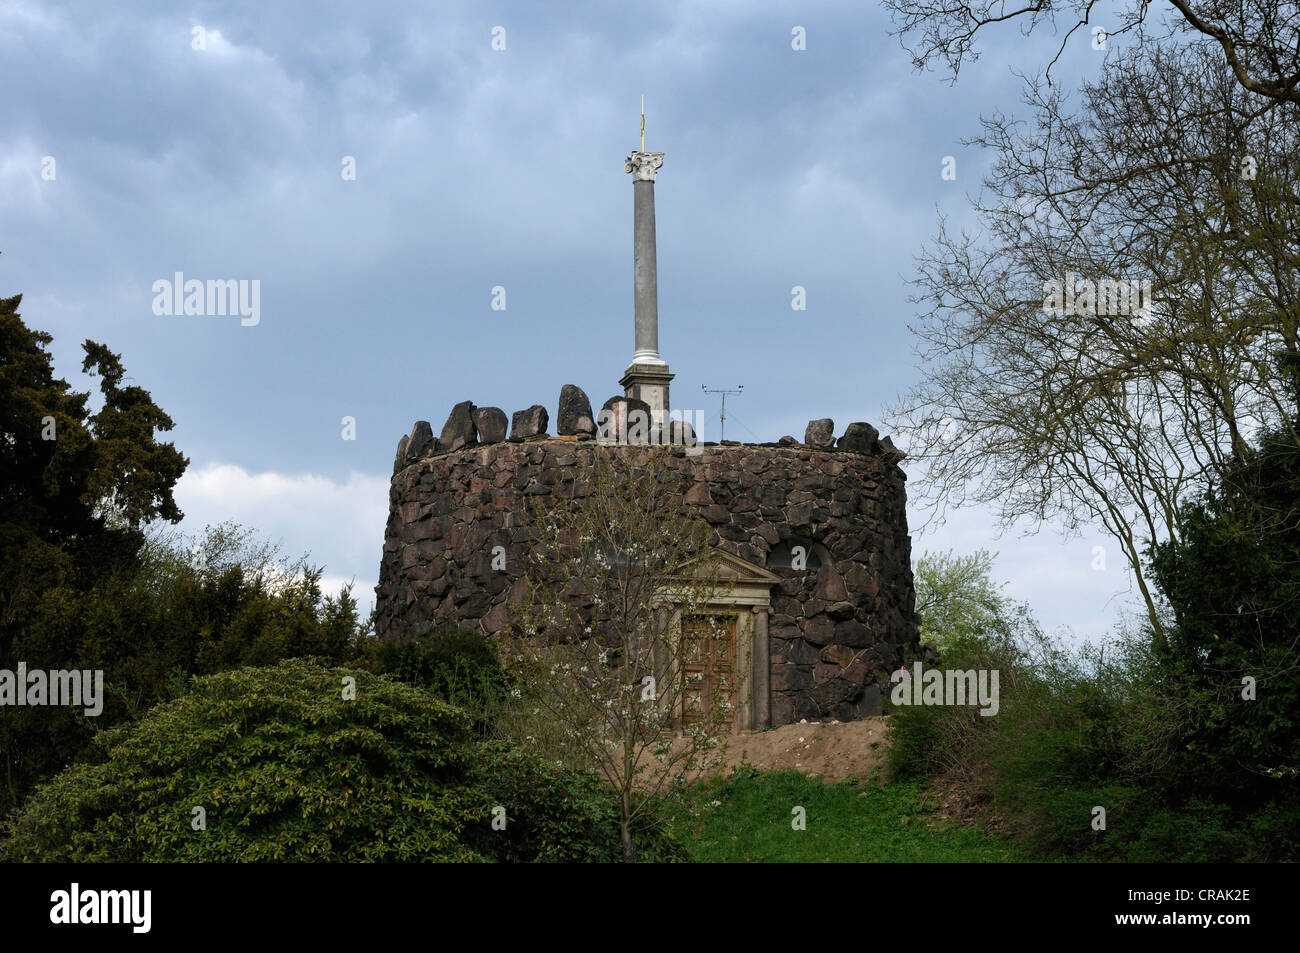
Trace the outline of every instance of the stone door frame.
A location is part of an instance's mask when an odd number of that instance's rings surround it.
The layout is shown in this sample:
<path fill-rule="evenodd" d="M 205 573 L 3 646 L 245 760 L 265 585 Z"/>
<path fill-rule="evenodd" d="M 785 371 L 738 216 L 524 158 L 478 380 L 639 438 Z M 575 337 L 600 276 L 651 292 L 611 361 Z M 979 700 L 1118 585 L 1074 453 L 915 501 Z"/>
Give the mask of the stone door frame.
<path fill-rule="evenodd" d="M 735 672 L 739 682 L 735 725 L 742 731 L 758 731 L 771 723 L 770 681 L 771 672 L 768 618 L 771 611 L 771 587 L 782 580 L 766 569 L 723 550 L 714 548 L 707 577 L 718 588 L 710 601 L 693 609 L 693 614 L 735 617 Z M 681 611 L 672 607 L 672 617 L 667 630 L 679 639 L 682 632 Z M 665 601 L 670 608 L 673 602 L 669 595 Z"/>

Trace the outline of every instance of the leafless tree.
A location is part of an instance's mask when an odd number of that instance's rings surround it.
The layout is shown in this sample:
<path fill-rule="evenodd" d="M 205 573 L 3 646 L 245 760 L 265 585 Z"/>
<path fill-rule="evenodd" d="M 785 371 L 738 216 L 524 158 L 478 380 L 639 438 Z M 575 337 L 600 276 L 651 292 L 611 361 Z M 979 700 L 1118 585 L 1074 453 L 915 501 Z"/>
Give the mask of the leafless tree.
<path fill-rule="evenodd" d="M 1000 0 L 978 0 L 972 3 L 955 0 L 883 0 L 897 27 L 895 35 L 913 38 L 908 49 L 918 69 L 940 60 L 956 78 L 962 63 L 979 58 L 974 43 L 980 30 L 1015 21 L 1026 36 L 1047 26 L 1062 38 L 1047 70 L 1058 60 L 1069 41 L 1081 32 L 1091 42 L 1093 27 L 1102 26 L 1108 36 L 1132 34 L 1145 49 L 1171 36 L 1192 34 L 1218 52 L 1237 84 L 1254 95 L 1280 102 L 1300 103 L 1300 4 L 1275 0 L 1169 0 L 1168 17 L 1160 17 L 1161 6 L 1148 0 L 1132 0 L 1099 10 L 1098 0 L 1020 0 L 1010 3 Z M 1115 18 L 1106 23 L 1098 19 L 1104 13 Z"/>
<path fill-rule="evenodd" d="M 624 858 L 635 860 L 634 824 L 653 800 L 689 774 L 720 761 L 723 734 L 734 715 L 736 693 L 743 689 L 733 673 L 710 673 L 709 692 L 699 691 L 706 674 L 698 662 L 716 649 L 726 633 L 706 611 L 716 592 L 710 569 L 710 530 L 683 502 L 682 474 L 667 463 L 676 448 L 582 447 L 577 467 L 559 481 L 550 500 L 534 507 L 533 524 L 539 535 L 530 555 L 527 595 L 514 609 L 512 658 L 524 684 L 516 714 L 508 721 L 517 740 L 577 768 L 597 771 L 613 786 L 620 800 Z"/>
<path fill-rule="evenodd" d="M 1300 352 L 1300 200 L 1297 196 L 1300 106 L 1260 101 L 1242 89 L 1225 65 L 1200 46 L 1127 53 L 1110 61 L 1098 82 L 1083 86 L 1080 108 L 1072 110 L 1060 90 L 1029 81 L 1025 96 L 1035 118 L 1026 124 L 999 114 L 983 121 L 983 133 L 971 142 L 992 150 L 997 158 L 975 207 L 984 228 L 979 234 L 952 234 L 941 219 L 937 239 L 919 255 L 916 302 L 924 308 L 916 332 L 926 369 L 923 381 L 890 411 L 910 455 L 927 463 L 926 499 L 937 509 L 967 500 L 998 505 L 1003 522 L 1060 520 L 1067 529 L 1098 522 L 1114 536 L 1134 574 L 1158 642 L 1164 629 L 1142 567 L 1146 545 L 1175 537 L 1179 505 L 1188 492 L 1209 486 L 1243 456 L 1249 437 L 1264 423 L 1287 425 L 1296 394 L 1294 381 L 1278 370 Z M 1085 280 L 1095 285 L 1092 300 L 1055 301 L 1052 284 Z M 1116 307 L 1117 294 L 1147 282 L 1152 292 L 1141 308 Z"/>

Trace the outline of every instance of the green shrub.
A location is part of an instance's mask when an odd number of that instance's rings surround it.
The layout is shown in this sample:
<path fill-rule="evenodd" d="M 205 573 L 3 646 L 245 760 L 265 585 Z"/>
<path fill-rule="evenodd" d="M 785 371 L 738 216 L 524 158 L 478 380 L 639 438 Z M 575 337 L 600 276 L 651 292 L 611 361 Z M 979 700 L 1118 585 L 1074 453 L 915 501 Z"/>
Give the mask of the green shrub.
<path fill-rule="evenodd" d="M 1146 816 L 1137 837 L 1129 847 L 1125 859 L 1134 862 L 1155 862 L 1172 861 L 1190 863 L 1212 862 L 1217 863 L 1263 859 L 1257 852 L 1248 831 L 1235 827 L 1231 809 L 1226 805 L 1191 799 L 1183 808 L 1161 807 Z"/>
<path fill-rule="evenodd" d="M 922 706 L 898 706 L 889 711 L 890 743 L 887 760 L 891 773 L 899 780 L 928 778 L 943 773 L 950 747 L 941 743 L 942 737 L 950 731 L 952 724 L 951 714 L 942 708 Z"/>
<path fill-rule="evenodd" d="M 175 687 L 194 676 L 255 665 L 264 666 L 308 655 L 345 665 L 356 653 L 355 642 L 365 626 L 357 618 L 357 604 L 346 589 L 337 598 L 320 593 L 320 569 L 281 556 L 274 546 L 258 542 L 252 531 L 223 523 L 192 539 L 154 527 L 129 559 L 115 561 L 101 573 L 93 587 L 48 586 L 25 602 L 19 622 L 11 619 L 12 639 L 0 632 L 0 668 L 12 669 L 22 660 L 32 669 L 103 669 L 105 703 L 100 717 L 87 719 L 74 709 L 56 709 L 0 718 L 0 752 L 7 784 L 0 786 L 0 813 L 8 814 L 40 782 L 57 774 L 90 743 L 96 731 L 132 722 L 160 701 L 176 696 Z"/>
<path fill-rule="evenodd" d="M 1170 767 L 1170 787 L 1202 803 L 1228 803 L 1238 819 L 1266 812 L 1285 841 L 1294 844 L 1300 835 L 1300 680 L 1295 675 L 1300 666 L 1300 443 L 1296 435 L 1297 421 L 1291 420 L 1277 430 L 1264 432 L 1217 486 L 1184 504 L 1179 515 L 1179 538 L 1150 548 L 1151 571 L 1175 618 L 1168 632 L 1168 650 L 1163 661 L 1181 688 L 1199 697 L 1186 740 Z"/>
<path fill-rule="evenodd" d="M 100 733 L 88 758 L 36 790 L 0 839 L 0 861 L 615 861 L 621 859 L 618 803 L 611 788 L 595 776 L 568 771 L 500 743 L 475 740 L 469 716 L 421 690 L 365 671 L 326 667 L 301 659 L 262 669 L 250 668 L 194 679 L 187 693 L 148 712 L 139 722 Z M 680 860 L 684 853 L 651 814 L 636 832 L 643 860 Z M 506 829 L 493 829 L 493 806 L 505 808 Z M 355 678 L 355 700 L 343 698 L 346 677 Z M 204 810 L 205 829 L 193 830 L 196 806 Z"/>
<path fill-rule="evenodd" d="M 621 862 L 620 810 L 613 789 L 597 776 L 568 770 L 512 748 L 501 742 L 486 742 L 476 778 L 494 804 L 505 809 L 506 825 L 504 831 L 489 830 L 474 841 L 480 852 L 499 861 Z M 664 862 L 690 859 L 684 848 L 672 837 L 658 812 L 640 816 L 634 835 L 640 861 Z"/>
<path fill-rule="evenodd" d="M 494 647 L 487 637 L 474 631 L 450 629 L 407 641 L 378 640 L 371 649 L 375 659 L 375 670 L 403 682 L 420 687 L 441 699 L 469 713 L 479 734 L 484 737 L 491 733 L 491 724 L 507 684 Z"/>
<path fill-rule="evenodd" d="M 944 658 L 942 668 L 999 668 L 1000 706 L 997 716 L 981 717 L 971 708 L 935 706 L 897 707 L 890 711 L 891 738 L 890 767 L 898 779 L 944 776 L 959 783 L 972 799 L 985 802 L 999 820 L 999 828 L 1039 856 L 1102 860 L 1206 862 L 1295 859 L 1300 816 L 1292 801 L 1282 796 L 1252 813 L 1186 785 L 1186 765 L 1213 698 L 1187 681 L 1161 658 L 1146 635 L 1138 633 L 1106 648 L 1063 651 L 1044 637 L 1010 648 L 1000 639 L 967 638 Z M 1092 829 L 1094 808 L 1106 809 L 1106 830 Z"/>
<path fill-rule="evenodd" d="M 96 741 L 94 760 L 74 766 L 35 793 L 11 826 L 11 837 L 0 848 L 0 859 L 56 861 L 270 861 L 477 860 L 481 857 L 464 843 L 465 828 L 488 821 L 487 796 L 470 781 L 476 751 L 466 715 L 412 688 L 356 670 L 322 668 L 297 659 L 271 668 L 241 670 L 195 679 L 190 693 L 154 709 L 135 725 L 102 733 Z M 343 699 L 344 676 L 356 678 L 356 700 Z M 206 829 L 193 830 L 196 806 L 205 812 Z"/>

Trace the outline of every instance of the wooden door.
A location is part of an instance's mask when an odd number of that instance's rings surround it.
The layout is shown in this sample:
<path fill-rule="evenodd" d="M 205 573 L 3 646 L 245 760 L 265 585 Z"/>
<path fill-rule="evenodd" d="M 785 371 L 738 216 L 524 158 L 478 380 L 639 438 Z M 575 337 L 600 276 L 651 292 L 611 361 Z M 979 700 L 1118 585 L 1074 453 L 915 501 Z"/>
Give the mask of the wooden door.
<path fill-rule="evenodd" d="M 739 713 L 735 698 L 735 657 L 737 620 L 735 616 L 689 616 L 683 619 L 681 660 L 684 680 L 682 717 L 685 724 L 697 724 L 707 713 L 715 728 L 733 729 Z M 729 712 L 721 707 L 724 700 L 733 706 Z"/>

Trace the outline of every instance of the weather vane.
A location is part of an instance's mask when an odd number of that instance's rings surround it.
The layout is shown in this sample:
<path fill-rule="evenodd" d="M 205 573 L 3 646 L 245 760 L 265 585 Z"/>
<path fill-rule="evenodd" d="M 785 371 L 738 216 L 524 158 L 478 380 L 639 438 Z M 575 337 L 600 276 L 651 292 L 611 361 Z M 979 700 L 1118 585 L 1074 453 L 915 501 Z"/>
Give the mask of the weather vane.
<path fill-rule="evenodd" d="M 642 96 L 641 111 L 641 152 L 645 153 L 645 144 L 644 140 L 645 124 L 644 93 Z"/>

